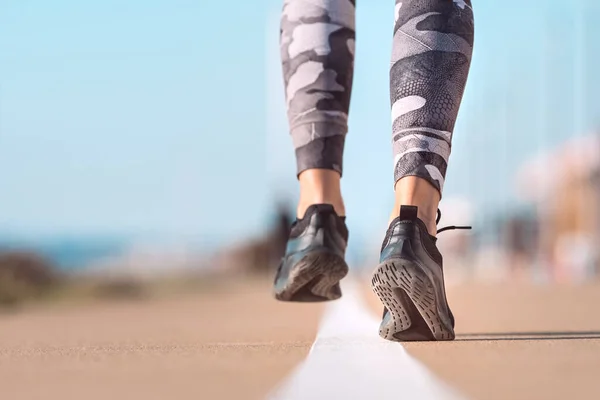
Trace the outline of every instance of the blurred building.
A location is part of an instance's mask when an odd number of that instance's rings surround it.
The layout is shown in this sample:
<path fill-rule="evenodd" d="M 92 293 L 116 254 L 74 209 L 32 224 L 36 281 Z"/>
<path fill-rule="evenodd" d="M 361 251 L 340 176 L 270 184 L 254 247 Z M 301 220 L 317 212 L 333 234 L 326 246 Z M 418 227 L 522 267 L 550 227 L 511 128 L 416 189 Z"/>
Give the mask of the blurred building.
<path fill-rule="evenodd" d="M 600 242 L 600 131 L 591 134 L 570 139 L 561 145 L 537 156 L 521 168 L 517 178 L 518 193 L 525 200 L 530 202 L 534 205 L 539 223 L 540 240 L 538 249 L 539 255 L 547 267 L 547 272 L 551 278 L 560 281 L 577 281 L 596 275 L 598 271 L 599 257 L 598 246 Z"/>

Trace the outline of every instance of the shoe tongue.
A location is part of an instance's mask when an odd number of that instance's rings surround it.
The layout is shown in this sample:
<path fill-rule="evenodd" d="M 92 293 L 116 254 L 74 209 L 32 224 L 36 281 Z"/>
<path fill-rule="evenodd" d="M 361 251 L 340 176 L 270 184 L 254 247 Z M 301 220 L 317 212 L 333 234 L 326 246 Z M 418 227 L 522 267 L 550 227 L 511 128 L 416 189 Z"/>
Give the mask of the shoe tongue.
<path fill-rule="evenodd" d="M 416 221 L 418 217 L 418 207 L 414 206 L 401 206 L 400 211 L 399 217 L 400 221 Z"/>

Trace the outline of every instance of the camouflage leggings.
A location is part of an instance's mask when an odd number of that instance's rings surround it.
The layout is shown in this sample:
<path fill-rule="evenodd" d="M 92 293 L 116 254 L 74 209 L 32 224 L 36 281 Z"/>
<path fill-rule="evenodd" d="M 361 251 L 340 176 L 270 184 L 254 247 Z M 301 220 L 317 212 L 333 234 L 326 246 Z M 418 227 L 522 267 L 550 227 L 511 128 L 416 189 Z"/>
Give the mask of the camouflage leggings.
<path fill-rule="evenodd" d="M 390 83 L 395 181 L 406 176 L 419 176 L 429 181 L 442 192 L 451 146 L 452 135 L 469 70 L 474 36 L 474 26 L 471 0 L 396 0 Z M 298 173 L 311 168 L 331 169 L 342 173 L 342 161 L 352 86 L 355 43 L 355 0 L 285 0 L 281 24 L 280 42 L 290 129 L 296 153 Z"/>

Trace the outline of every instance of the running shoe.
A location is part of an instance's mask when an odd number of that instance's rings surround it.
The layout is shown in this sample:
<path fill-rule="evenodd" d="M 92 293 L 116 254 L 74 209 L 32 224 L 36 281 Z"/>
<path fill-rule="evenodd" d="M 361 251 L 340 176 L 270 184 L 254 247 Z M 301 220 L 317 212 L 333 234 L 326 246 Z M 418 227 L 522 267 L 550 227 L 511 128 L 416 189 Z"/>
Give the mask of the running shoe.
<path fill-rule="evenodd" d="M 436 238 L 430 235 L 424 222 L 418 218 L 418 208 L 413 206 L 401 206 L 399 217 L 391 222 L 381 249 L 380 262 L 372 278 L 372 288 L 385 307 L 379 333 L 385 339 L 395 341 L 446 341 L 455 339 L 454 327 L 455 321 L 447 301 L 445 291 L 442 256 L 436 246 Z M 451 229 L 471 229 L 471 227 L 460 227 L 453 226 L 437 230 L 438 233 Z M 438 210 L 437 223 L 442 215 Z"/>
<path fill-rule="evenodd" d="M 285 254 L 279 267 L 275 278 L 274 287 L 275 298 L 282 301 L 305 302 L 315 302 L 335 300 L 341 297 L 340 280 L 344 278 L 348 272 L 348 266 L 344 259 L 348 238 L 348 232 L 344 217 L 339 217 L 332 206 L 328 204 L 318 204 L 309 207 L 303 218 L 296 221 L 292 226 Z"/>

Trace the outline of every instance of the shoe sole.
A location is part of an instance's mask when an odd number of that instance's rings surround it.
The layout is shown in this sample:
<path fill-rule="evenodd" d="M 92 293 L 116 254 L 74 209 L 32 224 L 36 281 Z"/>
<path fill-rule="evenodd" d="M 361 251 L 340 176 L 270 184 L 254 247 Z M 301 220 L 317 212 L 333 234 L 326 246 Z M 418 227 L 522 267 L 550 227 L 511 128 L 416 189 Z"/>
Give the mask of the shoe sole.
<path fill-rule="evenodd" d="M 372 289 L 389 312 L 389 316 L 382 321 L 379 334 L 382 338 L 393 341 L 446 341 L 455 339 L 455 334 L 449 322 L 450 318 L 447 311 L 440 314 L 440 310 L 447 310 L 446 301 L 443 287 L 437 291 L 433 281 L 415 261 L 397 258 L 388 260 L 377 267 L 372 279 Z"/>
<path fill-rule="evenodd" d="M 309 254 L 302 258 L 291 270 L 285 287 L 279 292 L 275 292 L 275 298 L 280 301 L 297 302 L 319 302 L 335 300 L 339 299 L 342 295 L 339 282 L 348 274 L 348 267 L 345 261 L 337 255 L 325 252 L 318 252 Z"/>

